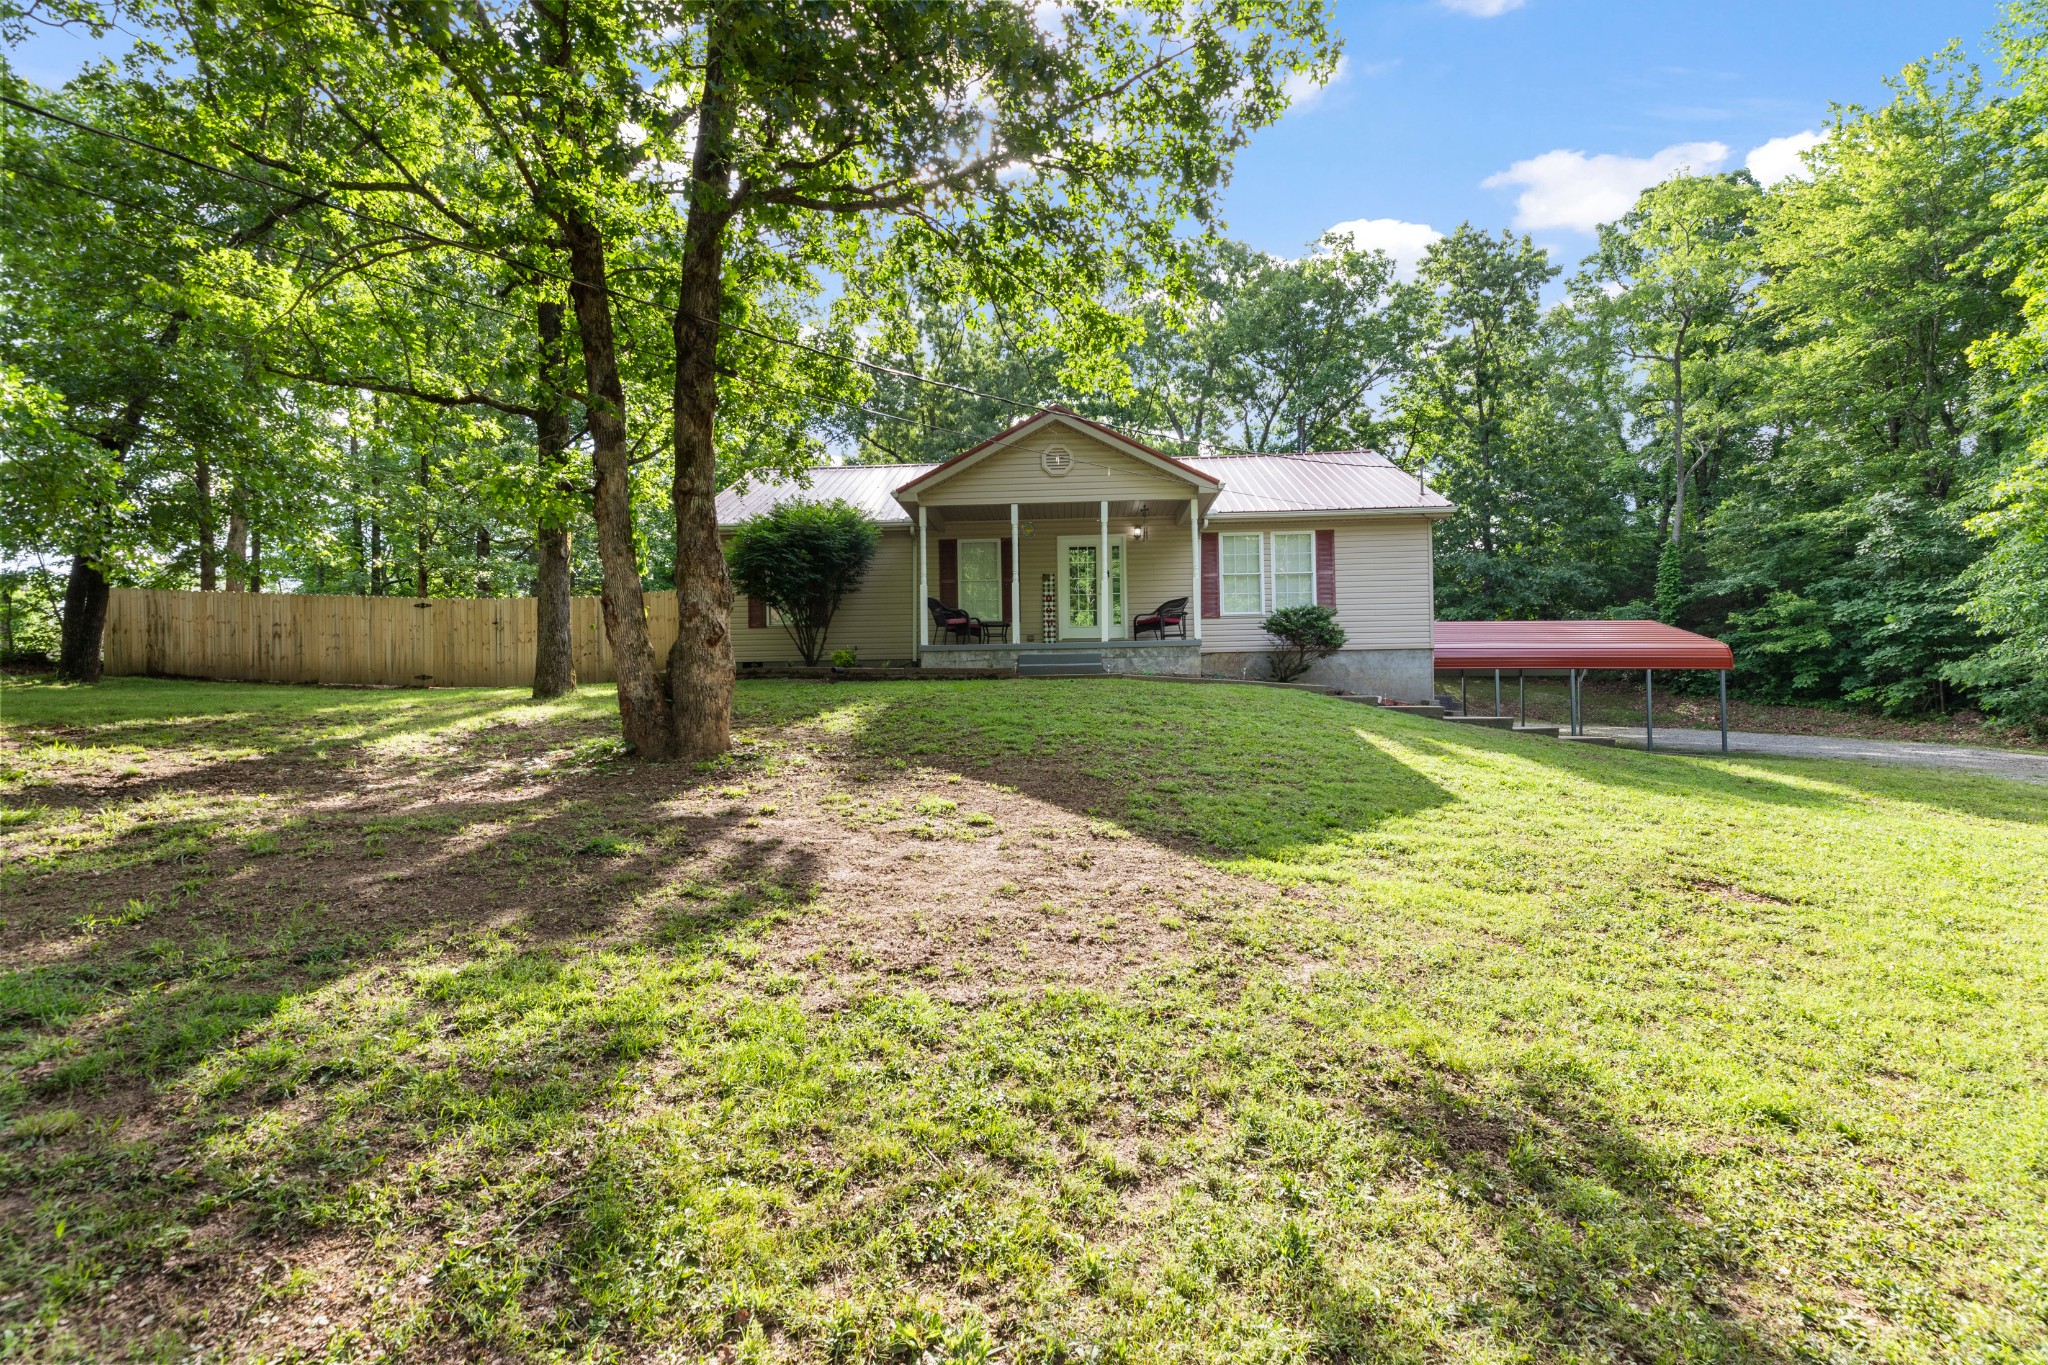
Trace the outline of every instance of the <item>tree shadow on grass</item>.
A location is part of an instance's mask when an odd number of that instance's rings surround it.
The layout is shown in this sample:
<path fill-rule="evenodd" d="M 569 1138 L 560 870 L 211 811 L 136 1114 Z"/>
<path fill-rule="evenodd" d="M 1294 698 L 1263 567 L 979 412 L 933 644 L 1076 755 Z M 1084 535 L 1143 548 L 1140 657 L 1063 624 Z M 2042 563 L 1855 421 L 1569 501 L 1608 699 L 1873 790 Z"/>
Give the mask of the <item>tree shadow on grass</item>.
<path fill-rule="evenodd" d="M 419 1134 L 501 1122 L 541 1124 L 609 1102 L 618 1065 L 662 1044 L 641 1022 L 598 1009 L 518 1063 L 475 1076 L 458 1057 L 402 1084 L 411 1129 L 355 1134 L 333 1112 L 373 1113 L 415 1063 L 389 1041 L 397 1016 L 349 1029 L 348 1046 L 322 1046 L 328 1014 L 381 989 L 457 1015 L 480 999 L 517 1002 L 525 989 L 543 1018 L 567 962 L 642 947 L 682 962 L 802 910 L 818 877 L 814 853 L 763 830 L 746 804 L 667 810 L 758 767 L 743 758 L 704 770 L 577 764 L 504 791 L 461 791 L 421 803 L 417 769 L 373 793 L 278 759 L 199 765 L 154 781 L 143 794 L 83 788 L 79 802 L 119 806 L 199 789 L 209 797 L 257 790 L 286 812 L 308 798 L 358 797 L 309 824 L 289 822 L 253 837 L 208 815 L 141 821 L 97 847 L 99 866 L 82 872 L 59 850 L 46 870 L 10 878 L 0 932 L 11 968 L 0 975 L 0 1142 L 28 1143 L 29 1166 L 0 1167 L 0 1199 L 20 1213 L 20 1235 L 0 1251 L 0 1299 L 41 1306 L 37 1339 L 50 1357 L 96 1358 L 137 1346 L 144 1305 L 184 1305 L 231 1326 L 256 1306 L 231 1264 L 265 1239 L 317 1240 L 318 1209 L 344 1184 L 388 1160 L 435 1149 Z M 91 1323 L 99 1335 L 67 1341 L 56 1320 L 118 1281 L 133 1310 Z M 263 1142 L 238 1155 L 232 1132 L 262 1132 Z"/>
<path fill-rule="evenodd" d="M 1356 735 L 1356 706 L 1297 693 L 1260 690 L 1263 711 L 1249 711 L 1236 688 L 1171 688 L 1140 682 L 1067 680 L 924 687 L 897 695 L 868 710 L 854 738 L 855 752 L 870 764 L 916 764 L 1006 786 L 1074 813 L 1117 821 L 1173 846 L 1229 856 L 1277 859 L 1344 839 L 1392 819 L 1449 805 L 1455 798 L 1424 775 Z"/>
<path fill-rule="evenodd" d="M 978 1301 L 1017 1353 L 1116 1346 L 1121 1326 L 1177 1293 L 1168 1269 L 1127 1300 L 1088 1267 L 1079 1245 L 1145 1222 L 1170 1185 L 1261 1172 L 1249 1221 L 1276 1235 L 1205 1274 L 1232 1303 L 1250 1269 L 1285 1278 L 1281 1314 L 1334 1360 L 1411 1356 L 1413 1326 L 1342 1274 L 1313 1274 L 1313 1244 L 1286 1242 L 1290 1204 L 1272 1134 L 1222 1112 L 1206 1077 L 1281 1089 L 1350 1067 L 1342 1039 L 1307 1031 L 1298 1056 L 1233 1017 L 1255 962 L 1167 970 L 1128 994 L 1044 990 L 966 1008 L 932 1000 L 909 975 L 825 1007 L 806 1006 L 789 968 L 754 956 L 777 922 L 810 912 L 816 850 L 755 828 L 748 800 L 681 815 L 662 803 L 745 778 L 747 759 L 707 774 L 624 766 L 557 772 L 544 793 L 357 810 L 355 832 L 387 819 L 381 856 L 315 827 L 260 858 L 210 844 L 227 908 L 168 898 L 151 920 L 60 943 L 47 920 L 10 942 L 44 955 L 5 980 L 10 1111 L 34 1118 L 0 1187 L 20 1231 L 0 1261 L 0 1297 L 27 1294 L 46 1333 L 66 1314 L 106 1333 L 80 1354 L 139 1340 L 144 1310 L 212 1313 L 178 1329 L 244 1348 L 380 1346 L 419 1358 L 529 1356 L 698 1341 L 710 1349 L 800 1327 L 865 1359 L 921 1333 L 942 1343 Z M 1547 1351 L 1751 1360 L 1778 1358 L 1715 1299 L 1735 1263 L 1698 1234 L 1667 1188 L 1669 1171 L 1581 1077 L 1534 1063 L 1498 1086 L 1428 1063 L 1353 1103 L 1372 1140 L 1424 1171 L 1505 1250 L 1515 1274 L 1482 1282 L 1454 1325 Z M 945 691 L 926 683 L 885 693 L 820 687 L 774 699 L 792 724 L 856 708 L 851 750 L 866 769 L 913 763 L 1011 783 L 1052 804 L 1216 848 L 1274 857 L 1452 801 L 1442 788 L 1355 732 L 1357 707 L 1289 702 L 1276 738 L 1229 710 L 1160 708 L 1143 686 L 1100 715 L 1029 727 L 1030 749 L 991 701 L 1059 702 L 1059 689 Z M 314 1263 L 329 1238 L 346 1242 L 380 1280 L 352 1299 L 305 1297 L 285 1269 Z M 1293 1161 L 1344 1189 L 1329 1131 L 1306 1127 Z M 1083 1307 L 1019 1309 L 1002 1285 L 1035 1274 Z M 1146 1164 L 1133 1150 L 1194 1133 L 1201 1171 Z M 317 913 L 295 874 L 324 866 L 335 889 Z M 870 1295 L 838 1317 L 818 1301 L 851 1282 Z M 54 1068 L 91 1054 L 100 1072 L 57 1080 Z M 367 1335 L 326 1343 L 315 1313 Z M 1221 1311 L 1190 1298 L 1188 1337 Z M 120 1108 L 141 1087 L 159 1103 Z"/>

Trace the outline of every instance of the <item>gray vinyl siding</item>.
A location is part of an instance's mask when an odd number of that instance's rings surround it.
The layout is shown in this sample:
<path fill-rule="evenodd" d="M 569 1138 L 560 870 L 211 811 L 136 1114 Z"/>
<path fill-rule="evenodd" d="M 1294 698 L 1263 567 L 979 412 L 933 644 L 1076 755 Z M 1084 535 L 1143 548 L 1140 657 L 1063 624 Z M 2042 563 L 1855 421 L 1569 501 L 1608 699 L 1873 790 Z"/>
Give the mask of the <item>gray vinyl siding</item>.
<path fill-rule="evenodd" d="M 896 528 L 883 531 L 877 555 L 861 587 L 843 601 L 828 634 L 827 649 L 856 648 L 864 663 L 881 663 L 913 657 L 912 574 L 914 534 Z M 746 597 L 736 594 L 731 627 L 736 662 L 798 662 L 798 651 L 788 632 L 778 624 L 750 630 Z"/>
<path fill-rule="evenodd" d="M 1427 648 L 1432 646 L 1433 586 L 1429 519 L 1418 517 L 1361 518 L 1347 522 L 1334 517 L 1324 521 L 1212 521 L 1207 529 L 1217 533 L 1331 529 L 1335 531 L 1337 612 L 1350 649 Z M 844 602 L 829 635 L 830 648 L 857 648 L 865 662 L 910 658 L 914 639 L 914 533 L 887 530 L 864 586 Z M 1189 528 L 1157 516 L 1148 523 L 1146 539 L 1129 542 L 1127 613 L 1135 614 L 1191 592 Z M 1079 519 L 1051 521 L 1028 518 L 1034 533 L 1021 539 L 1020 567 L 1022 602 L 1013 614 L 1019 640 L 1038 640 L 1042 634 L 1040 598 L 1043 576 L 1056 573 L 1059 537 L 1097 535 L 1099 522 Z M 732 626 L 736 660 L 743 662 L 785 662 L 797 659 L 794 643 L 781 626 L 748 629 L 745 598 L 736 598 Z M 1204 650 L 1227 652 L 1262 651 L 1271 647 L 1255 615 L 1204 619 L 1202 631 Z M 948 523 L 943 539 L 1005 538 L 1011 530 L 1006 522 Z M 942 535 L 931 535 L 930 591 L 939 594 L 937 544 Z M 1128 535 L 1131 523 L 1112 520 L 1112 531 Z M 1270 541 L 1261 547 L 1270 566 Z"/>
<path fill-rule="evenodd" d="M 1432 647 L 1433 571 L 1431 556 L 1431 520 L 1421 517 L 1379 517 L 1345 520 L 1334 514 L 1326 520 L 1211 520 L 1205 529 L 1215 533 L 1291 531 L 1330 529 L 1335 531 L 1335 590 L 1338 621 L 1347 634 L 1347 649 Z M 1272 647 L 1256 613 L 1203 620 L 1204 650 L 1259 651 Z M 1271 541 L 1264 537 L 1260 551 L 1270 593 Z"/>

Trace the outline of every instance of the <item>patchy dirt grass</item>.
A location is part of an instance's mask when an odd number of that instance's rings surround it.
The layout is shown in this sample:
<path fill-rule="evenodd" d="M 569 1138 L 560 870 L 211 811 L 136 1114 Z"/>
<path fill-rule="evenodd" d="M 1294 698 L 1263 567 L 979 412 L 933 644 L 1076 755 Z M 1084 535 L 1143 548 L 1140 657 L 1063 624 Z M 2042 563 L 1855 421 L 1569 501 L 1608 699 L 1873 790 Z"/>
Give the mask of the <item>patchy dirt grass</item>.
<path fill-rule="evenodd" d="M 2048 1110 L 2038 1078 L 2048 1032 L 2048 800 L 2017 783 L 1860 765 L 1599 752 L 1431 725 L 1304 693 L 1100 682 L 741 686 L 735 753 L 699 770 L 623 763 L 601 691 L 538 707 L 509 692 L 362 693 L 121 680 L 95 689 L 5 684 L 0 711 L 0 1359 L 669 1360 L 1990 1359 L 2048 1348 Z"/>

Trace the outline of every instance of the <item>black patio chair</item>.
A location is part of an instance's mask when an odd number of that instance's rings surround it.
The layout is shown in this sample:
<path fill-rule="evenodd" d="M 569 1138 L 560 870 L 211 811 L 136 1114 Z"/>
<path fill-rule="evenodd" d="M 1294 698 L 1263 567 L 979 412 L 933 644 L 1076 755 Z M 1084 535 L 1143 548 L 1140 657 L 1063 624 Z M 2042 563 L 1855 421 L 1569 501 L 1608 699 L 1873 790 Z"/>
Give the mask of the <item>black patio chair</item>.
<path fill-rule="evenodd" d="M 942 636 L 960 641 L 979 641 L 981 637 L 981 624 L 961 609 L 944 604 L 938 598 L 928 597 L 927 607 L 935 628 Z"/>
<path fill-rule="evenodd" d="M 1183 639 L 1187 638 L 1187 608 L 1191 598 L 1182 597 L 1168 600 L 1152 611 L 1135 617 L 1132 623 L 1132 638 L 1136 639 L 1147 631 L 1155 632 L 1163 640 L 1171 634 Z"/>

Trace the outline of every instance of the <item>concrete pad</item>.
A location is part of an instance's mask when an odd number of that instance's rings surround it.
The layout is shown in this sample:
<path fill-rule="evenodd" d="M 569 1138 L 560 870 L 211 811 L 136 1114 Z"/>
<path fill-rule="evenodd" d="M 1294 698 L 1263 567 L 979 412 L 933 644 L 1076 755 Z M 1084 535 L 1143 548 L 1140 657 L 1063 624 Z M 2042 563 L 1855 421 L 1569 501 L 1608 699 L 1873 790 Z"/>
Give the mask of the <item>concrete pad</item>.
<path fill-rule="evenodd" d="M 1729 752 L 1820 758 L 1843 758 L 1948 768 L 2048 784 L 2048 754 L 1919 742 L 1730 731 Z M 1655 733 L 1656 751 L 1720 753 L 1719 730 L 1672 729 L 1658 728 Z M 1645 732 L 1641 727 L 1587 726 L 1588 733 L 1629 747 L 1644 748 Z"/>

